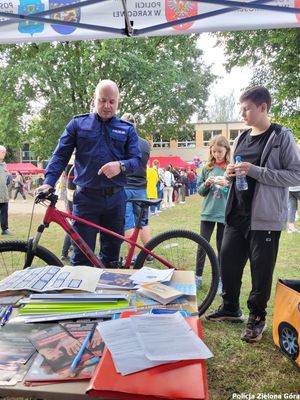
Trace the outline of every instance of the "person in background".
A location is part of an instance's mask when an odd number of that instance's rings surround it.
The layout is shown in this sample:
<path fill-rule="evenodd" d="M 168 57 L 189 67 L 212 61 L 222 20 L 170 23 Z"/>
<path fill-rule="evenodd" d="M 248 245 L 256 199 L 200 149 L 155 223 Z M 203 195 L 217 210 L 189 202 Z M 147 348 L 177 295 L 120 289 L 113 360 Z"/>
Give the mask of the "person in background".
<path fill-rule="evenodd" d="M 193 189 L 194 185 L 193 187 L 194 184 L 193 183 L 195 179 L 195 174 L 193 170 L 194 169 L 188 168 L 187 173 L 187 175 L 189 183 L 189 195 L 195 194 L 194 193 Z"/>
<path fill-rule="evenodd" d="M 290 233 L 300 233 L 300 232 L 296 227 L 295 225 L 296 215 L 298 207 L 298 202 L 300 199 L 300 186 L 296 186 L 292 187 L 289 187 L 289 191 L 288 210 L 288 227 L 287 232 Z"/>
<path fill-rule="evenodd" d="M 144 139 L 139 136 L 138 138 L 141 155 L 141 162 L 139 167 L 132 173 L 126 174 L 126 179 L 125 192 L 128 200 L 131 199 L 147 199 L 147 190 L 146 192 L 147 185 L 146 172 L 150 154 L 150 146 L 147 140 Z M 132 234 L 138 217 L 140 212 L 140 208 L 137 204 L 127 201 L 126 205 L 125 224 L 125 237 L 130 237 Z M 148 212 L 142 222 L 142 229 L 140 233 L 141 240 L 144 245 L 151 239 L 151 229 L 148 223 Z M 136 129 L 136 124 L 134 116 L 130 113 L 126 113 L 120 118 L 133 124 Z M 153 257 L 149 255 L 146 260 L 150 261 Z M 134 263 L 135 259 L 134 255 L 132 262 Z"/>
<path fill-rule="evenodd" d="M 158 195 L 157 186 L 159 179 L 158 173 L 156 169 L 149 166 L 149 163 L 146 171 L 147 185 L 147 197 L 150 199 L 158 199 Z M 158 210 L 156 206 L 150 206 L 150 215 L 153 216 L 159 216 Z"/>
<path fill-rule="evenodd" d="M 9 195 L 8 191 L 9 179 L 9 173 L 7 167 L 7 165 L 4 160 L 7 152 L 4 146 L 0 145 L 0 221 L 1 225 L 2 235 L 11 235 L 8 225 L 8 211 Z"/>
<path fill-rule="evenodd" d="M 230 162 L 230 145 L 227 139 L 221 135 L 213 137 L 210 143 L 208 161 L 201 171 L 199 178 L 199 186 L 198 193 L 204 197 L 202 205 L 200 229 L 200 233 L 209 243 L 216 225 L 216 242 L 219 264 L 220 262 L 220 253 L 223 236 L 225 217 L 225 210 L 227 201 L 228 193 L 227 181 L 224 177 L 225 170 Z M 197 257 L 196 282 L 197 289 L 202 286 L 202 277 L 205 260 L 205 253 L 199 247 Z M 218 290 L 219 295 L 222 291 L 222 284 L 220 279 Z"/>
<path fill-rule="evenodd" d="M 25 184 L 24 186 L 26 189 L 27 194 L 33 197 L 34 196 L 32 192 L 32 179 L 30 175 L 28 175 L 25 180 Z"/>
<path fill-rule="evenodd" d="M 25 181 L 23 175 L 20 171 L 16 171 L 16 176 L 14 180 L 15 184 L 15 189 L 14 200 L 16 200 L 18 194 L 20 193 L 23 198 L 23 200 L 26 200 L 26 195 L 25 197 L 24 189 Z"/>
<path fill-rule="evenodd" d="M 162 199 L 163 197 L 164 179 L 164 169 L 162 168 L 160 168 L 160 164 L 159 160 L 155 159 L 154 161 L 153 159 L 152 167 L 157 170 L 159 180 L 157 183 L 157 191 L 158 199 Z M 157 206 L 157 211 L 158 213 L 161 212 L 161 204 L 160 202 Z"/>
<path fill-rule="evenodd" d="M 175 183 L 174 175 L 171 171 L 171 167 L 170 165 L 165 168 L 164 180 L 163 199 L 163 203 L 164 201 L 163 207 L 166 208 L 173 207 L 174 205 L 172 198 L 173 196 L 173 187 Z"/>
<path fill-rule="evenodd" d="M 180 172 L 180 176 L 179 181 L 181 184 L 181 188 L 180 186 L 179 193 L 180 203 L 183 204 L 185 203 L 186 192 L 189 184 L 186 171 L 183 168 Z"/>
<path fill-rule="evenodd" d="M 126 172 L 133 172 L 139 165 L 141 157 L 138 142 L 138 136 L 132 124 L 122 120 L 116 116 L 119 100 L 119 90 L 117 84 L 110 80 L 101 80 L 98 84 L 94 93 L 95 112 L 74 117 L 68 124 L 62 135 L 45 172 L 44 184 L 37 189 L 43 191 L 53 187 L 66 167 L 74 150 L 76 149 L 74 169 L 74 183 L 76 187 L 73 200 L 73 215 L 78 216 L 122 235 L 124 231 L 126 196 L 124 189 L 126 182 Z M 121 240 L 110 235 L 102 232 L 100 236 L 100 251 L 99 256 L 104 265 L 108 267 L 118 266 Z M 98 229 L 75 221 L 73 226 L 85 241 L 94 252 Z M 92 265 L 86 256 L 74 245 L 71 260 L 71 265 Z"/>
<path fill-rule="evenodd" d="M 249 316 L 246 326 L 241 335 L 241 339 L 247 342 L 257 342 L 261 339 L 266 328 L 266 308 L 271 293 L 273 273 L 276 261 L 281 231 L 286 229 L 288 213 L 288 187 L 299 184 L 300 178 L 300 154 L 291 131 L 277 124 L 270 122 L 268 114 L 271 104 L 271 95 L 265 87 L 257 86 L 247 90 L 240 96 L 240 110 L 244 121 L 250 128 L 237 137 L 234 143 L 233 150 L 234 160 L 237 155 L 241 157 L 242 163 L 228 164 L 226 174 L 232 183 L 230 189 L 225 215 L 226 224 L 223 237 L 220 257 L 223 288 L 223 301 L 217 311 L 207 314 L 206 318 L 211 321 L 223 321 L 240 322 L 244 320 L 239 301 L 243 271 L 249 258 L 250 264 L 252 288 L 247 301 Z M 247 178 L 248 190 L 239 190 L 235 184 L 237 171 Z"/>

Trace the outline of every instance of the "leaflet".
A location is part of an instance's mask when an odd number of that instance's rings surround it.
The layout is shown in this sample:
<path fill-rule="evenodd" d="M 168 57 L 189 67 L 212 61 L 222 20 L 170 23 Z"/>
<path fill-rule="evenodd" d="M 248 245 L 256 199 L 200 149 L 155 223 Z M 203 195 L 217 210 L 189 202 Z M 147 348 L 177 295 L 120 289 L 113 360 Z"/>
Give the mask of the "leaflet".
<path fill-rule="evenodd" d="M 27 290 L 37 292 L 42 292 L 62 290 L 70 290 L 94 292 L 101 273 L 100 269 L 84 266 L 66 266 L 61 268 L 56 266 L 44 266 L 46 267 L 29 268 L 15 272 L 6 278 L 0 281 L 0 292 Z"/>

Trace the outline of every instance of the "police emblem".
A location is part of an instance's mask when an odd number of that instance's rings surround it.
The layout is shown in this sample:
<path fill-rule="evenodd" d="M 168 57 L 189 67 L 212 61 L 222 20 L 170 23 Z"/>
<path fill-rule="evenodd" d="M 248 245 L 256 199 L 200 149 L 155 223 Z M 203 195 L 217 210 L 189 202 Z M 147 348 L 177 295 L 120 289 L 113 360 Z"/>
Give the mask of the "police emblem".
<path fill-rule="evenodd" d="M 80 8 L 73 8 L 68 10 L 60 12 L 54 12 L 50 15 L 52 19 L 70 22 L 80 22 L 81 12 Z M 76 29 L 76 27 L 61 25 L 52 24 L 51 26 L 54 31 L 63 35 L 67 35 L 73 33 Z M 50 0 L 49 3 L 49 9 L 54 10 L 55 10 L 55 8 L 61 7 L 66 5 L 70 5 L 74 3 L 74 1 L 66 0 Z"/>
<path fill-rule="evenodd" d="M 27 16 L 26 15 L 38 13 L 44 11 L 44 4 L 40 1 L 42 0 L 20 0 L 20 3 L 18 7 L 18 14 Z M 27 20 L 21 20 L 23 21 L 19 22 L 18 27 L 19 32 L 24 33 L 29 33 L 32 37 L 34 33 L 38 33 L 43 32 L 44 28 L 44 24 L 40 22 Z"/>
<path fill-rule="evenodd" d="M 166 18 L 168 22 L 173 21 L 191 16 L 197 15 L 198 10 L 197 3 L 193 1 L 175 0 L 165 0 L 165 10 Z M 173 26 L 174 29 L 179 30 L 184 30 L 189 29 L 193 24 L 194 21 L 190 22 Z"/>

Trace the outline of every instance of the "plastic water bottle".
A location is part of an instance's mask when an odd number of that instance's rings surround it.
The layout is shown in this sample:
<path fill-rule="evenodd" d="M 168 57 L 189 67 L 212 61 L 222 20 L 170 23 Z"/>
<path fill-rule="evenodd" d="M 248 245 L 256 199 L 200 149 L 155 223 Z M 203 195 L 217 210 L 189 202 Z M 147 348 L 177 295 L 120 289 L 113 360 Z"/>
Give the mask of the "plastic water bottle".
<path fill-rule="evenodd" d="M 248 190 L 248 185 L 247 181 L 246 176 L 244 176 L 239 168 L 237 168 L 236 171 L 236 179 L 235 183 L 236 185 L 236 189 L 239 191 L 243 191 Z M 241 163 L 241 158 L 240 156 L 236 156 L 235 159 L 237 164 L 240 163 Z"/>

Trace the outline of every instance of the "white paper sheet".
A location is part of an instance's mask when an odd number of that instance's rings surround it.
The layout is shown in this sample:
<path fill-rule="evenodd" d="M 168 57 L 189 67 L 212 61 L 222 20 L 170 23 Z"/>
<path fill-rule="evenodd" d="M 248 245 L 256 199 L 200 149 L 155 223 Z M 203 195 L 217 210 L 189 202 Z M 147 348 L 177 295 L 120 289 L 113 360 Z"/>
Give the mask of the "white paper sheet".
<path fill-rule="evenodd" d="M 180 313 L 160 315 L 147 314 L 132 316 L 133 329 L 137 336 L 147 358 L 153 361 L 161 361 L 199 359 L 206 359 L 214 356 L 209 349 L 193 330 Z"/>
<path fill-rule="evenodd" d="M 115 320 L 107 321 L 99 323 L 98 328 L 102 337 L 112 356 L 116 370 L 123 375 L 127 375 L 139 371 L 162 364 L 162 362 L 151 361 L 145 356 L 144 351 L 137 338 L 133 329 L 131 318 L 124 318 Z"/>
<path fill-rule="evenodd" d="M 170 281 L 172 277 L 174 270 L 175 269 L 166 269 L 160 270 L 148 267 L 143 267 L 136 272 L 132 274 L 130 278 L 134 283 L 139 284 L 154 282 L 161 282 Z"/>
<path fill-rule="evenodd" d="M 213 355 L 204 343 L 196 334 L 179 313 L 164 315 L 151 315 L 147 314 L 109 321 L 99 323 L 99 331 L 106 345 L 110 351 L 117 371 L 124 375 L 139 371 L 159 365 L 181 360 L 198 359 L 204 359 L 212 357 Z"/>

